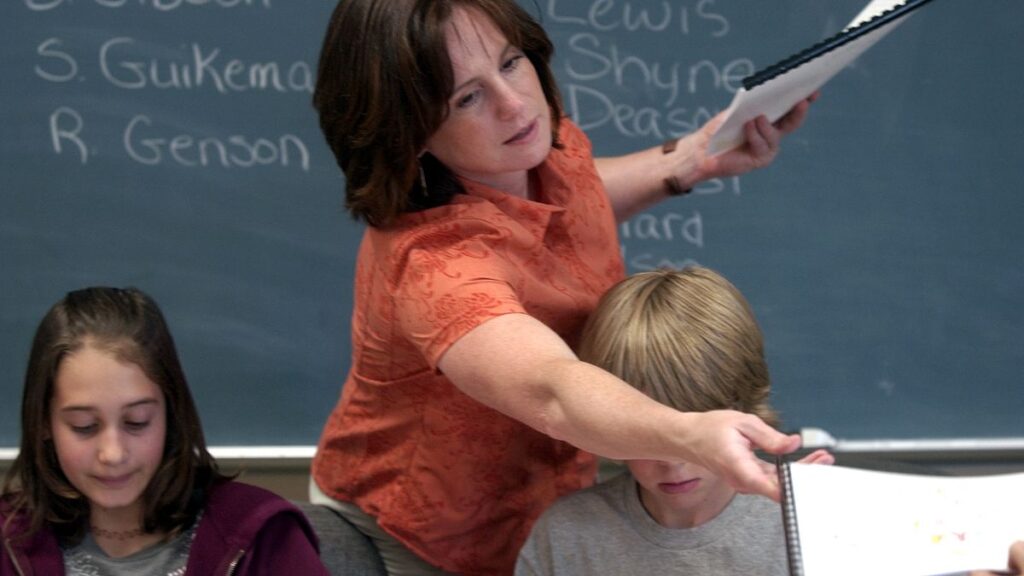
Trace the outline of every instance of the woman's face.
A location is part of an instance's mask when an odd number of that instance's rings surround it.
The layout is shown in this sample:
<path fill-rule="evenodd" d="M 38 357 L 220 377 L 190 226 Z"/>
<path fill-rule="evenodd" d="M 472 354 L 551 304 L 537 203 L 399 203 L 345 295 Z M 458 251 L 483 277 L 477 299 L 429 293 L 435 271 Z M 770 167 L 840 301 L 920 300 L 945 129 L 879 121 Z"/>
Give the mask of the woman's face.
<path fill-rule="evenodd" d="M 526 195 L 527 171 L 544 161 L 551 149 L 551 114 L 536 72 L 531 62 L 519 48 L 512 45 L 490 19 L 478 11 L 456 8 L 447 28 L 447 44 L 454 74 L 454 91 L 449 106 L 449 116 L 427 142 L 425 149 L 460 177 L 483 183 L 512 194 Z"/>
<path fill-rule="evenodd" d="M 102 514 L 141 514 L 141 497 L 162 461 L 166 432 L 165 400 L 159 387 L 135 364 L 122 362 L 109 353 L 87 346 L 62 359 L 58 368 L 50 408 L 50 428 L 57 456 L 62 470 L 72 485 L 89 500 L 93 522 L 100 523 Z"/>

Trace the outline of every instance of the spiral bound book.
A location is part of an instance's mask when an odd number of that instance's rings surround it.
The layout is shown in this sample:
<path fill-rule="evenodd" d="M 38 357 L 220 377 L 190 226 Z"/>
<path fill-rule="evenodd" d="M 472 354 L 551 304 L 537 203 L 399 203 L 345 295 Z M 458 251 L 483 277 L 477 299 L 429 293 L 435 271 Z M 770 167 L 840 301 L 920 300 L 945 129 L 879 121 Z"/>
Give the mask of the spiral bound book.
<path fill-rule="evenodd" d="M 932 576 L 980 570 L 1007 571 L 1009 548 L 1014 541 L 1024 539 L 1024 473 L 977 476 L 937 476 L 875 471 L 843 467 L 786 462 L 778 461 L 783 521 L 791 576 L 885 576 Z"/>
<path fill-rule="evenodd" d="M 842 69 L 904 21 L 911 13 L 932 0 L 872 0 L 841 32 L 747 77 L 735 95 L 727 111 L 725 120 L 713 136 L 709 145 L 709 152 L 713 155 L 727 151 L 744 143 L 743 125 L 763 113 L 772 122 L 777 120 L 797 103 L 809 96 Z"/>

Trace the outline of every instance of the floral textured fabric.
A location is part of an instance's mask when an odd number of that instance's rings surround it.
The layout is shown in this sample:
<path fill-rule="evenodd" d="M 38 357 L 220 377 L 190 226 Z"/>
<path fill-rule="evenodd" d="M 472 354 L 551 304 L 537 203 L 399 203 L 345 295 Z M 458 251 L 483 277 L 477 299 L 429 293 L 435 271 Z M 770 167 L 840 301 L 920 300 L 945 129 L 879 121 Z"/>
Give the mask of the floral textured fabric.
<path fill-rule="evenodd" d="M 575 347 L 583 324 L 602 294 L 625 275 L 612 211 L 593 162 L 589 140 L 575 124 L 563 119 L 560 131 L 561 150 L 554 150 L 537 170 L 538 201 L 519 198 L 464 180 L 465 194 L 457 195 L 449 205 L 404 215 L 392 227 L 366 230 L 357 259 L 352 330 L 353 361 L 339 401 L 325 426 L 313 465 L 314 479 L 326 495 L 354 503 L 376 518 L 381 527 L 426 560 L 454 573 L 509 574 L 533 522 L 557 497 L 592 484 L 596 468 L 594 457 L 542 434 L 467 397 L 437 371 L 437 363 L 451 344 L 485 321 L 504 314 L 523 313 L 534 316 Z"/>

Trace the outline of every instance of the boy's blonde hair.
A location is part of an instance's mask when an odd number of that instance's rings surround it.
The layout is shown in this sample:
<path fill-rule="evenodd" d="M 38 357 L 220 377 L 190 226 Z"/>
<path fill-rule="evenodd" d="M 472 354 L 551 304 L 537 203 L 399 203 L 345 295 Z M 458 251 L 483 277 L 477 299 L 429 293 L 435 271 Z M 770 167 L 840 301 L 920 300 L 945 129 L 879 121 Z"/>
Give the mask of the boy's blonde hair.
<path fill-rule="evenodd" d="M 770 380 L 764 355 L 762 334 L 746 299 L 729 281 L 708 268 L 688 267 L 681 270 L 663 269 L 632 275 L 619 283 L 604 295 L 585 326 L 579 353 L 580 359 L 605 369 L 657 401 L 682 411 L 701 412 L 720 409 L 732 409 L 756 415 L 772 426 L 778 426 L 778 416 L 768 403 Z"/>

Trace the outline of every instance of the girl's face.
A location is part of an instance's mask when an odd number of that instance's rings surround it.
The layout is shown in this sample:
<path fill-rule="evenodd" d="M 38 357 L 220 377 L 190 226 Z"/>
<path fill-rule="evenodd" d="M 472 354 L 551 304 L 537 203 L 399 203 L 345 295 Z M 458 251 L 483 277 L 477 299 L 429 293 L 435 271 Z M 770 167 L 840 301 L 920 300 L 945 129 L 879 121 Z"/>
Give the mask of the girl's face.
<path fill-rule="evenodd" d="M 99 524 L 97 517 L 109 514 L 141 516 L 141 496 L 161 463 L 166 435 L 165 400 L 159 387 L 135 364 L 121 362 L 109 353 L 87 346 L 62 359 L 58 368 L 50 408 L 50 429 L 61 469 L 72 485 L 89 500 L 93 522 Z"/>
<path fill-rule="evenodd" d="M 544 161 L 551 149 L 551 114 L 535 69 L 523 52 L 511 44 L 490 19 L 478 11 L 456 8 L 447 28 L 447 44 L 454 76 L 454 91 L 449 106 L 449 115 L 440 127 L 427 141 L 426 150 L 459 176 L 517 195 L 526 195 L 527 171 Z"/>
<path fill-rule="evenodd" d="M 649 515 L 661 525 L 670 528 L 691 528 L 702 524 L 716 517 L 730 502 L 736 493 L 728 484 L 704 468 L 689 463 L 674 463 L 652 460 L 632 460 L 626 462 L 639 487 L 640 499 Z"/>

